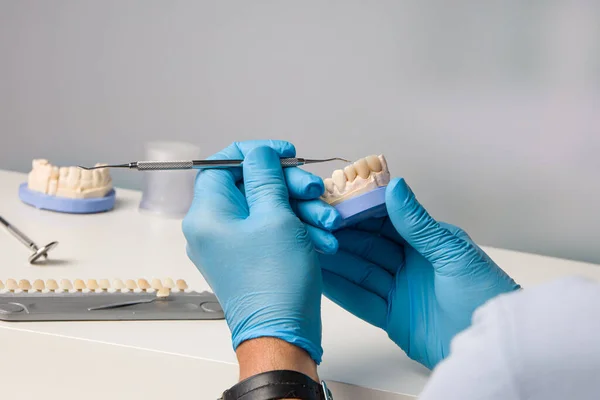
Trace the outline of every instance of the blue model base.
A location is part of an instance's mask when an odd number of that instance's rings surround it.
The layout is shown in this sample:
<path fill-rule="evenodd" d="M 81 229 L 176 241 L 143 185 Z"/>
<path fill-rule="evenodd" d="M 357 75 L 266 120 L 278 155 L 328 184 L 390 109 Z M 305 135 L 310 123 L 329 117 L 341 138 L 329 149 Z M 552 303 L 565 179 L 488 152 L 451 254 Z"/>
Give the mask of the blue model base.
<path fill-rule="evenodd" d="M 40 209 L 48 210 L 66 213 L 85 214 L 102 212 L 111 210 L 114 206 L 116 197 L 114 189 L 109 192 L 106 196 L 101 198 L 75 199 L 53 196 L 30 190 L 27 183 L 22 183 L 19 188 L 19 198 L 25 203 Z"/>
<path fill-rule="evenodd" d="M 349 227 L 367 219 L 383 217 L 387 215 L 387 211 L 385 201 L 385 197 L 386 187 L 381 187 L 379 188 L 358 196 L 347 200 L 335 206 L 335 207 L 344 219 L 343 224 L 341 228 Z"/>

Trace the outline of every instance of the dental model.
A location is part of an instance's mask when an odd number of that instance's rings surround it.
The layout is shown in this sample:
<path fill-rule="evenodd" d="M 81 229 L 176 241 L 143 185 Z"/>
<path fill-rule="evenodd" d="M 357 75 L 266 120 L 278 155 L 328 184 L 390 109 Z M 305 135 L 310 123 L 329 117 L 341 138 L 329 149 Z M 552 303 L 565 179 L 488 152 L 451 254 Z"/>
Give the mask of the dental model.
<path fill-rule="evenodd" d="M 390 181 L 390 175 L 385 157 L 381 155 L 371 155 L 356 161 L 343 169 L 334 170 L 331 178 L 324 178 L 325 192 L 320 199 L 337 208 L 344 220 L 344 226 L 354 224 L 364 219 L 374 217 L 380 217 L 386 214 L 385 205 L 385 189 Z"/>
<path fill-rule="evenodd" d="M 331 205 L 336 205 L 346 200 L 368 192 L 381 187 L 387 186 L 390 180 L 390 174 L 388 170 L 387 163 L 383 155 L 376 156 L 373 155 L 363 158 L 344 168 L 344 170 L 339 169 L 334 171 L 331 178 L 326 178 L 324 182 L 326 190 L 322 198 L 326 202 Z"/>
<path fill-rule="evenodd" d="M 22 183 L 19 187 L 19 197 L 23 202 L 39 209 L 75 214 L 86 214 L 104 212 L 113 209 L 115 205 L 116 194 L 108 168 L 104 168 L 105 164 L 95 164 L 101 168 L 91 170 L 87 170 L 77 167 L 62 167 L 54 166 L 44 159 L 34 159 L 32 163 L 32 170 L 29 172 L 27 182 Z"/>
<path fill-rule="evenodd" d="M 85 170 L 78 167 L 62 167 L 54 166 L 44 159 L 35 159 L 32 163 L 32 169 L 28 176 L 28 188 L 33 191 L 53 196 L 76 199 L 99 198 L 106 196 L 112 189 L 112 181 L 108 168 L 103 168 L 92 170 Z M 98 166 L 104 164 L 95 164 Z"/>

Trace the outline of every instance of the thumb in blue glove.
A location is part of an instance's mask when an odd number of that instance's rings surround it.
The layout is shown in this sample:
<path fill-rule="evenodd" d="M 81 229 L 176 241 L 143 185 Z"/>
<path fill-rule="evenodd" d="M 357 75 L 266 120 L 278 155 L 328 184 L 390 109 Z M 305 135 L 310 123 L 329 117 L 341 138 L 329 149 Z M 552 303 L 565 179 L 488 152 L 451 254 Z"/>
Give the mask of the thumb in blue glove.
<path fill-rule="evenodd" d="M 201 272 L 219 299 L 232 334 L 234 350 L 244 341 L 260 337 L 272 337 L 284 340 L 305 350 L 317 364 L 322 360 L 320 307 L 322 288 L 322 278 L 315 246 L 305 224 L 296 217 L 290 205 L 290 191 L 285 176 L 293 173 L 281 171 L 280 158 L 294 156 L 293 148 L 285 142 L 270 142 L 274 148 L 262 146 L 246 149 L 242 173 L 230 170 L 205 170 L 197 176 L 194 201 L 183 223 L 188 255 Z"/>
<path fill-rule="evenodd" d="M 497 295 L 519 289 L 518 285 L 507 275 L 459 228 L 435 221 L 421 205 L 403 179 L 394 179 L 386 189 L 386 202 L 388 217 L 368 220 L 354 227 L 336 232 L 340 250 L 334 255 L 321 254 L 325 295 L 359 317 L 385 330 L 391 339 L 396 343 L 413 359 L 431 368 L 448 355 L 452 338 L 470 325 L 471 316 L 476 308 Z"/>

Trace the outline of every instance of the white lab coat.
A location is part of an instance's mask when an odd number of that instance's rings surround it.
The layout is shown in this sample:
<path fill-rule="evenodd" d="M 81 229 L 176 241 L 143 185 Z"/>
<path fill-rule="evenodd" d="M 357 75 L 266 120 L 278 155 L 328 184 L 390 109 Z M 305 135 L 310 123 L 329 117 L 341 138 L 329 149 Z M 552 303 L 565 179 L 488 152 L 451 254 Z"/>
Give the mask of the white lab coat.
<path fill-rule="evenodd" d="M 600 400 L 600 284 L 580 278 L 567 278 L 544 285 L 497 297 L 481 307 L 474 313 L 472 326 L 454 338 L 449 357 L 437 366 L 419 400 L 512 400 L 563 400 L 570 399 L 585 400 L 589 399 Z"/>

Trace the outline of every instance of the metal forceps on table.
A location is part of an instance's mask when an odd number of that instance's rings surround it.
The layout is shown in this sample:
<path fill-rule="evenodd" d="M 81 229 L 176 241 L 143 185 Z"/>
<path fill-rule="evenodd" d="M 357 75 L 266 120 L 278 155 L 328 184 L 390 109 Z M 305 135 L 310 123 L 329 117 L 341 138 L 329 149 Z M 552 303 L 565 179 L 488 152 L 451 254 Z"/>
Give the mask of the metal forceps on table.
<path fill-rule="evenodd" d="M 89 170 L 104 168 L 121 168 L 134 169 L 142 171 L 176 170 L 199 169 L 222 168 L 238 167 L 242 166 L 243 160 L 239 159 L 224 159 L 220 160 L 194 160 L 172 161 L 136 161 L 123 164 L 107 165 L 101 165 L 90 167 L 78 166 L 81 168 Z M 338 157 L 326 159 L 310 159 L 294 157 L 292 158 L 281 158 L 281 166 L 285 168 L 332 161 L 338 161 L 349 162 L 351 161 Z"/>

